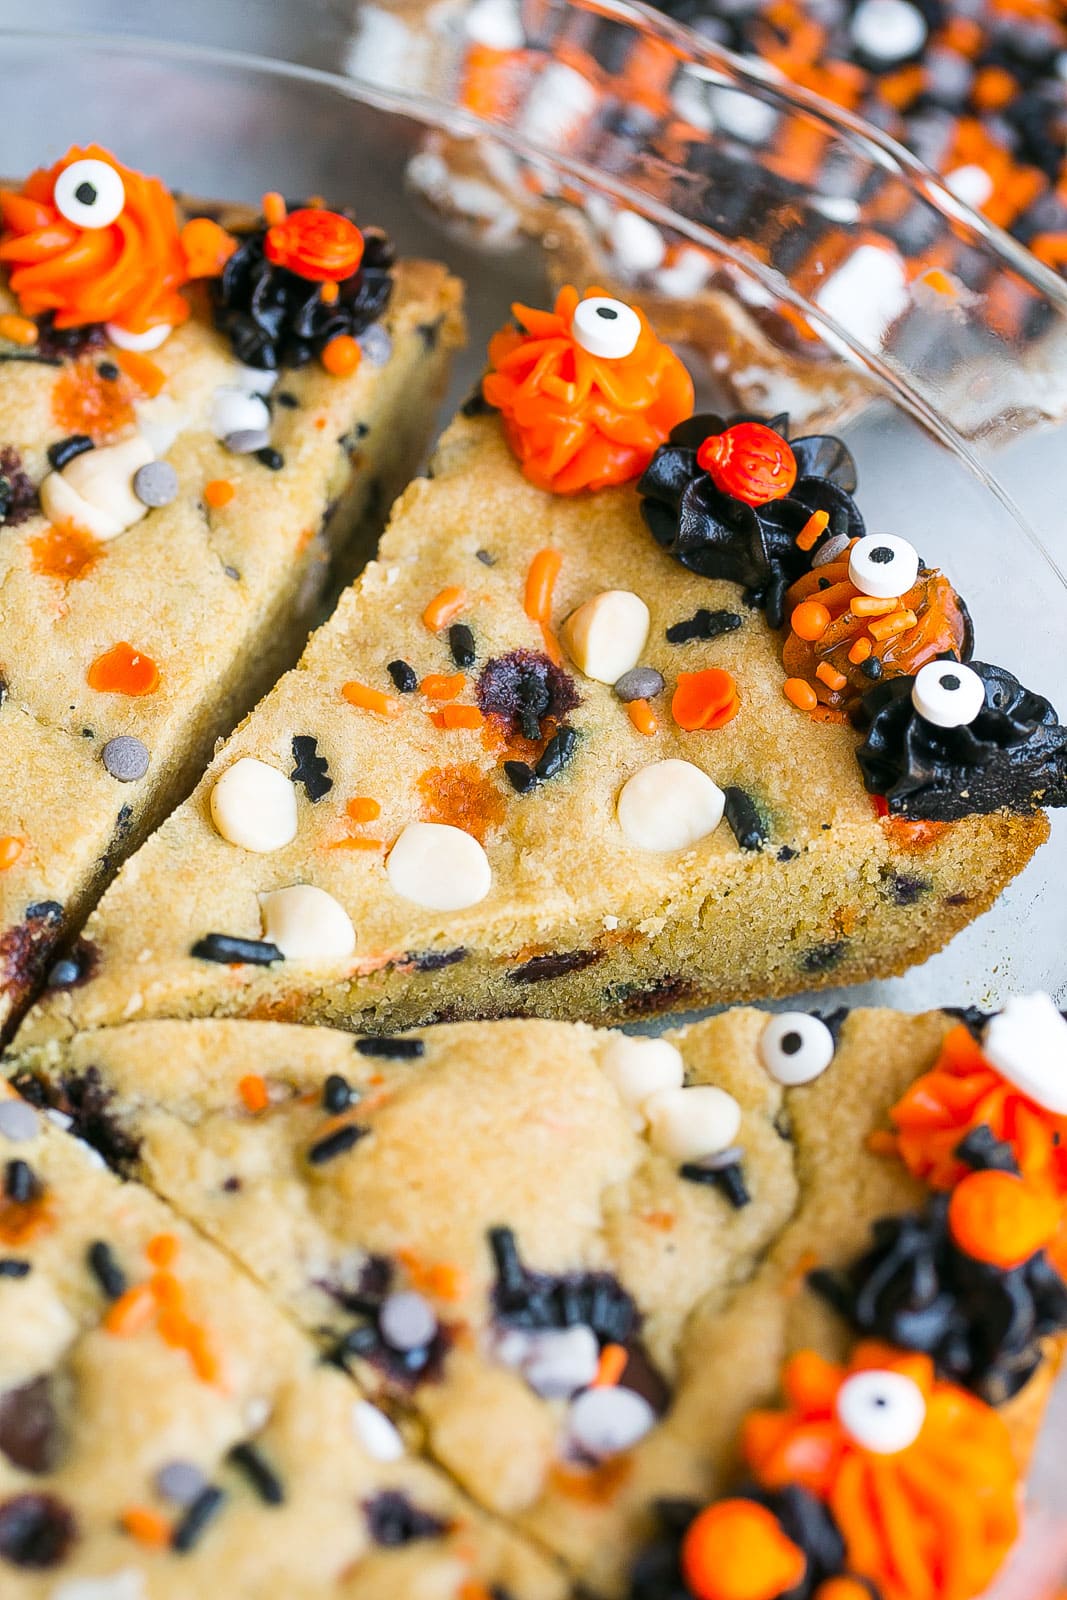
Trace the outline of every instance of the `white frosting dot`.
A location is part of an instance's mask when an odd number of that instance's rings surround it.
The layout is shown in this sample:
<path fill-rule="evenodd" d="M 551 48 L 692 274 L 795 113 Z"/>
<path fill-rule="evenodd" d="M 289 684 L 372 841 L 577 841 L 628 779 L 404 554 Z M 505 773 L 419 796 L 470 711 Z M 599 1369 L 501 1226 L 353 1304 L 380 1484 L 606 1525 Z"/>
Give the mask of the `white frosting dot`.
<path fill-rule="evenodd" d="M 690 1087 L 662 1089 L 643 1101 L 642 1109 L 648 1121 L 650 1143 L 671 1160 L 681 1163 L 694 1161 L 727 1150 L 734 1144 L 741 1125 L 741 1108 L 735 1098 L 724 1090 L 712 1085 L 698 1085 Z"/>
<path fill-rule="evenodd" d="M 355 930 L 347 913 L 337 900 L 325 891 L 312 885 L 294 885 L 260 896 L 264 939 L 276 946 L 287 960 L 313 962 L 343 960 L 354 952 L 356 945 Z"/>
<path fill-rule="evenodd" d="M 667 253 L 667 246 L 661 231 L 650 220 L 631 210 L 621 210 L 614 216 L 608 230 L 608 242 L 619 266 L 625 273 L 635 275 L 653 271 L 662 265 Z"/>
<path fill-rule="evenodd" d="M 223 440 L 235 433 L 269 430 L 271 423 L 270 412 L 264 400 L 256 393 L 252 393 L 237 384 L 217 387 L 212 398 L 210 421 L 211 430 L 219 440 Z"/>
<path fill-rule="evenodd" d="M 853 16 L 850 27 L 854 43 L 869 57 L 880 62 L 891 62 L 905 59 L 921 49 L 928 35 L 928 26 L 921 12 L 906 0 L 862 0 Z"/>
<path fill-rule="evenodd" d="M 647 765 L 626 781 L 618 797 L 617 814 L 623 833 L 632 845 L 649 851 L 666 852 L 688 848 L 714 831 L 722 820 L 725 802 L 723 791 L 699 768 L 685 760 L 669 759 Z"/>
<path fill-rule="evenodd" d="M 833 1060 L 835 1049 L 833 1034 L 820 1018 L 804 1012 L 785 1012 L 774 1016 L 767 1022 L 760 1036 L 758 1048 L 762 1063 L 772 1077 L 785 1086 L 796 1086 L 812 1081 L 823 1073 Z"/>
<path fill-rule="evenodd" d="M 916 1383 L 904 1374 L 886 1370 L 870 1370 L 853 1375 L 845 1381 L 837 1395 L 836 1408 L 838 1419 L 846 1431 L 864 1448 L 876 1454 L 896 1454 L 912 1445 L 921 1431 L 926 1417 L 926 1402 Z"/>
<path fill-rule="evenodd" d="M 976 164 L 969 164 L 955 169 L 946 176 L 945 181 L 946 187 L 959 199 L 973 208 L 980 209 L 988 200 L 994 191 L 994 181 L 986 169 Z"/>
<path fill-rule="evenodd" d="M 512 0 L 475 0 L 465 14 L 464 25 L 467 36 L 474 42 L 492 50 L 507 52 L 521 49 L 525 41 L 519 6 Z"/>
<path fill-rule="evenodd" d="M 1023 1093 L 1054 1115 L 1067 1116 L 1067 1025 L 1050 997 L 1043 992 L 1009 999 L 1002 1010 L 987 1023 L 983 1036 L 983 1052 L 997 1071 Z"/>
<path fill-rule="evenodd" d="M 170 324 L 158 324 L 142 332 L 132 332 L 115 323 L 107 323 L 104 328 L 109 342 L 117 348 L 128 351 L 147 352 L 161 347 L 173 330 Z"/>
<path fill-rule="evenodd" d="M 400 1459 L 405 1453 L 403 1438 L 394 1424 L 386 1414 L 366 1400 L 359 1400 L 353 1405 L 352 1418 L 353 1429 L 359 1442 L 370 1457 L 378 1462 L 391 1462 Z"/>
<path fill-rule="evenodd" d="M 142 1573 L 132 1568 L 126 1568 L 105 1576 L 90 1578 L 74 1578 L 61 1581 L 49 1591 L 49 1600 L 142 1600 L 145 1595 L 144 1580 Z"/>
<path fill-rule="evenodd" d="M 386 861 L 386 872 L 392 888 L 401 897 L 428 909 L 443 911 L 455 911 L 475 905 L 485 898 L 491 888 L 492 874 L 488 858 L 480 843 L 464 831 L 447 824 L 415 823 L 407 826 L 398 837 Z"/>
<path fill-rule="evenodd" d="M 584 603 L 566 619 L 561 629 L 561 640 L 579 670 L 594 681 L 612 685 L 626 672 L 637 665 L 647 640 L 650 624 L 649 608 L 639 596 L 629 591 L 613 590 L 600 593 Z"/>
<path fill-rule="evenodd" d="M 297 833 L 298 821 L 296 791 L 290 779 L 276 768 L 253 757 L 242 757 L 223 773 L 212 789 L 210 800 L 211 816 L 218 833 L 229 842 L 258 853 L 272 852 L 291 842 Z"/>
<path fill-rule="evenodd" d="M 578 1324 L 569 1328 L 538 1330 L 529 1335 L 519 1364 L 526 1382 L 545 1399 L 567 1399 L 590 1384 L 596 1376 L 599 1362 L 599 1345 L 592 1328 L 585 1324 Z"/>

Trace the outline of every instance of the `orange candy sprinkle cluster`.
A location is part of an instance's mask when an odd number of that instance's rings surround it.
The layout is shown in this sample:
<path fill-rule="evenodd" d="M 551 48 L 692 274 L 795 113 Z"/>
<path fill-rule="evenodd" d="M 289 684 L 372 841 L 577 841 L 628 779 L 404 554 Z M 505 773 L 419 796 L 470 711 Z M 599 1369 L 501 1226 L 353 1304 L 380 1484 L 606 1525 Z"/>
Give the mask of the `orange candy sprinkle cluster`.
<path fill-rule="evenodd" d="M 512 310 L 522 328 L 506 327 L 495 335 L 489 345 L 490 370 L 483 381 L 484 398 L 502 413 L 506 435 L 527 479 L 539 488 L 563 495 L 625 483 L 640 475 L 674 426 L 692 413 L 693 384 L 681 361 L 657 338 L 640 312 L 641 333 L 630 355 L 615 359 L 594 356 L 577 342 L 571 327 L 580 296 L 572 286 L 560 290 L 552 313 L 516 304 Z M 589 297 L 602 295 L 600 289 L 590 289 Z"/>
<path fill-rule="evenodd" d="M 150 1278 L 125 1290 L 111 1305 L 103 1321 L 104 1330 L 118 1338 L 132 1337 L 154 1326 L 166 1344 L 185 1351 L 197 1376 L 205 1383 L 216 1384 L 222 1380 L 222 1369 L 207 1329 L 186 1312 L 184 1286 L 171 1270 L 180 1252 L 179 1242 L 174 1235 L 163 1234 L 153 1237 L 146 1246 L 146 1257 L 155 1270 Z"/>

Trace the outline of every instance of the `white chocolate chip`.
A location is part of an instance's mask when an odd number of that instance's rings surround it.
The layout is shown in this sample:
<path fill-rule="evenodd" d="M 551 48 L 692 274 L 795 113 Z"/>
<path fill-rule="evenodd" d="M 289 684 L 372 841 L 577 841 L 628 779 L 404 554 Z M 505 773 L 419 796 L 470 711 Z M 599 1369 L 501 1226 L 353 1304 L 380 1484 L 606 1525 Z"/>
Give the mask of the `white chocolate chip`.
<path fill-rule="evenodd" d="M 271 421 L 270 412 L 265 402 L 258 394 L 247 392 L 244 388 L 235 385 L 217 387 L 212 398 L 210 421 L 211 430 L 220 441 L 236 433 L 269 431 Z"/>
<path fill-rule="evenodd" d="M 561 628 L 561 640 L 580 671 L 595 681 L 612 685 L 625 673 L 637 665 L 647 640 L 650 624 L 648 605 L 637 595 L 629 591 L 613 590 L 600 593 L 584 603 L 568 616 Z"/>
<path fill-rule="evenodd" d="M 920 11 L 907 0 L 862 0 L 851 18 L 850 29 L 853 41 L 857 47 L 873 60 L 883 65 L 902 61 L 921 49 L 930 31 L 926 20 Z"/>
<path fill-rule="evenodd" d="M 639 1126 L 644 1126 L 643 1103 L 659 1091 L 682 1088 L 684 1080 L 684 1064 L 680 1052 L 666 1039 L 633 1037 L 622 1034 L 611 1035 L 601 1052 L 600 1061 L 601 1068 L 624 1104 L 634 1112 Z"/>
<path fill-rule="evenodd" d="M 132 1568 L 125 1568 L 108 1575 L 92 1578 L 76 1578 L 63 1581 L 50 1591 L 49 1600 L 144 1600 L 145 1592 L 143 1574 Z"/>
<path fill-rule="evenodd" d="M 650 851 L 665 852 L 686 849 L 713 832 L 722 820 L 726 796 L 707 774 L 691 763 L 677 758 L 648 764 L 626 781 L 618 797 L 617 814 L 623 833 L 633 846 Z"/>
<path fill-rule="evenodd" d="M 269 370 L 238 364 L 234 373 L 233 382 L 235 386 L 246 392 L 259 395 L 267 395 L 272 391 L 280 375 L 277 370 Z"/>
<path fill-rule="evenodd" d="M 694 1161 L 730 1148 L 734 1144 L 741 1125 L 741 1108 L 732 1095 L 713 1085 L 699 1085 L 687 1088 L 662 1089 L 648 1098 L 642 1108 L 648 1120 L 650 1140 L 654 1147 L 669 1158 L 680 1163 Z"/>
<path fill-rule="evenodd" d="M 1009 998 L 1002 1011 L 987 1022 L 983 1036 L 984 1054 L 997 1071 L 1024 1094 L 1054 1115 L 1067 1116 L 1067 1025 L 1048 994 Z"/>
<path fill-rule="evenodd" d="M 985 168 L 976 164 L 967 164 L 955 169 L 944 178 L 945 186 L 960 200 L 975 209 L 980 209 L 990 198 L 994 189 L 994 181 Z"/>
<path fill-rule="evenodd" d="M 606 1459 L 632 1448 L 655 1426 L 656 1414 L 649 1402 L 634 1390 L 617 1386 L 588 1388 L 578 1396 L 571 1406 L 568 1419 L 570 1439 L 582 1453 L 596 1460 Z"/>
<path fill-rule="evenodd" d="M 154 459 L 152 449 L 146 438 L 136 436 L 115 445 L 99 447 L 76 456 L 59 472 L 48 473 L 40 487 L 40 500 L 45 515 L 52 524 L 69 522 L 101 541 L 110 541 L 137 523 L 147 514 L 148 508 L 133 492 L 132 481 L 137 470 Z"/>
<path fill-rule="evenodd" d="M 619 266 L 625 274 L 636 275 L 652 271 L 661 266 L 667 254 L 666 242 L 659 228 L 647 218 L 631 210 L 621 210 L 614 217 L 608 231 L 608 242 Z"/>
<path fill-rule="evenodd" d="M 158 324 L 143 332 L 135 333 L 114 323 L 106 323 L 105 330 L 108 340 L 118 349 L 129 351 L 144 352 L 152 351 L 162 346 L 172 331 L 172 326 L 168 324 Z"/>
<path fill-rule="evenodd" d="M 263 924 L 263 938 L 276 946 L 287 960 L 315 962 L 338 961 L 352 955 L 356 945 L 355 930 L 344 908 L 326 891 L 311 885 L 295 885 L 260 896 Z"/>
<path fill-rule="evenodd" d="M 386 1414 L 366 1400 L 357 1400 L 353 1406 L 352 1417 L 353 1430 L 362 1447 L 372 1459 L 381 1462 L 391 1462 L 400 1459 L 405 1453 L 403 1438 L 394 1424 Z"/>
<path fill-rule="evenodd" d="M 586 1324 L 577 1324 L 568 1328 L 538 1330 L 531 1333 L 520 1367 L 527 1382 L 542 1397 L 548 1399 L 568 1399 L 578 1391 L 587 1387 L 597 1375 L 599 1357 L 599 1345 L 593 1329 Z"/>
<path fill-rule="evenodd" d="M 478 903 L 489 893 L 492 877 L 489 861 L 480 843 L 464 831 L 447 824 L 415 823 L 407 826 L 398 837 L 387 859 L 386 872 L 394 892 L 403 898 L 428 909 L 443 911 L 461 910 Z"/>
<path fill-rule="evenodd" d="M 298 824 L 296 790 L 290 779 L 276 768 L 255 758 L 246 756 L 238 759 L 216 782 L 210 796 L 211 817 L 218 833 L 229 842 L 258 853 L 266 853 L 282 848 L 296 836 Z"/>
<path fill-rule="evenodd" d="M 467 10 L 464 19 L 466 35 L 475 43 L 495 51 L 505 52 L 520 50 L 525 42 L 525 35 L 517 0 L 474 0 Z"/>

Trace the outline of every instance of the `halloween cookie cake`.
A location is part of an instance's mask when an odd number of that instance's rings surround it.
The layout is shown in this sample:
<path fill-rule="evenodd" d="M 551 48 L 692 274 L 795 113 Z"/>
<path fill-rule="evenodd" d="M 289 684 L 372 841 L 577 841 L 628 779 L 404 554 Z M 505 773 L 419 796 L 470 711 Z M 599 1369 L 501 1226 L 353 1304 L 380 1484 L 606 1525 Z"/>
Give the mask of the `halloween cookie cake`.
<path fill-rule="evenodd" d="M 693 416 L 690 378 L 638 311 L 608 296 L 562 291 L 552 312 L 516 306 L 516 322 L 492 339 L 485 382 L 442 440 L 430 476 L 405 490 L 373 561 L 291 671 L 219 750 L 198 789 L 121 872 L 71 953 L 71 980 L 51 985 L 26 1024 L 28 1040 L 134 1018 L 239 1015 L 389 1031 L 434 1020 L 521 1014 L 606 1020 L 887 976 L 923 959 L 986 908 L 1047 835 L 1044 807 L 1067 798 L 1066 736 L 1051 705 L 1004 669 L 977 659 L 965 600 L 938 566 L 937 532 L 915 523 L 905 537 L 866 529 L 849 450 L 834 436 L 791 436 L 787 418 Z"/>
<path fill-rule="evenodd" d="M 106 1210 L 62 1208 L 28 1248 L 15 1233 L 51 1202 L 38 1145 L 13 1146 L 3 1215 L 12 1259 L 41 1251 L 43 1272 L 0 1284 L 14 1326 L 42 1317 L 56 1228 L 79 1239 L 65 1273 L 97 1331 L 82 1338 L 109 1361 L 116 1341 L 154 1373 L 185 1367 L 186 1354 L 162 1348 L 163 1309 L 139 1321 L 116 1307 L 177 1302 L 180 1350 L 200 1351 L 200 1318 L 226 1337 L 207 1346 L 243 1371 L 250 1361 L 200 1273 L 206 1244 L 166 1265 L 147 1235 L 193 1226 L 225 1252 L 480 1503 L 565 1563 L 575 1594 L 634 1600 L 972 1600 L 997 1573 L 1019 1530 L 1022 1476 L 1067 1325 L 1064 1134 L 1067 1129 L 1067 1025 L 1046 995 L 1011 1000 L 998 1015 L 731 1011 L 655 1040 L 538 1020 L 455 1025 L 385 1038 L 243 1020 L 132 1023 L 18 1051 L 4 1065 L 24 1100 L 0 1104 L 0 1143 L 49 1111 L 126 1178 L 146 1182 L 184 1221 L 165 1225 L 136 1181 L 119 1191 L 67 1141 L 65 1161 L 110 1198 Z M 172 1560 L 138 1549 L 136 1529 L 112 1525 L 126 1496 L 174 1520 L 149 1481 L 172 1456 L 187 1457 L 230 1493 L 202 1546 L 225 1561 L 236 1514 L 270 1523 L 240 1475 L 240 1423 L 229 1415 L 208 1440 L 192 1420 L 142 1448 L 136 1466 L 108 1468 L 108 1553 L 137 1569 Z M 112 1308 L 78 1257 L 92 1238 L 129 1274 Z M 268 1465 L 290 1470 L 283 1438 L 268 1428 L 254 1442 Z M 14 1478 L 23 1495 L 51 1493 L 49 1479 Z M 43 1181 L 40 1195 L 12 1171 L 28 1162 Z M 18 1383 L 39 1382 L 40 1358 L 17 1366 Z M 0 1498 L 0 1574 L 10 1510 Z"/>
<path fill-rule="evenodd" d="M 386 236 L 316 202 L 288 209 L 279 194 L 265 197 L 262 216 L 177 203 L 160 180 L 134 171 L 97 146 L 86 146 L 0 192 L 0 851 L 0 1028 L 53 965 L 55 946 L 82 919 L 121 859 L 193 785 L 215 741 L 298 654 L 318 611 L 334 557 L 350 576 L 360 522 L 380 515 L 419 462 L 460 332 L 459 285 L 435 263 L 397 260 Z M 73 982 L 69 964 L 54 977 Z"/>

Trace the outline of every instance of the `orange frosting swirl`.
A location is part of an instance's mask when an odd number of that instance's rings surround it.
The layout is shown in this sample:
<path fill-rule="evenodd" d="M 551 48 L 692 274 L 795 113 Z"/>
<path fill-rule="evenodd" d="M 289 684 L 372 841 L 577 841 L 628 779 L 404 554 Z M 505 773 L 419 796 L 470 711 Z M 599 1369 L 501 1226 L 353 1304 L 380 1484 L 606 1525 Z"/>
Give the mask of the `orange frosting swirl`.
<path fill-rule="evenodd" d="M 770 1489 L 798 1484 L 827 1503 L 845 1540 L 850 1571 L 873 1580 L 884 1600 L 970 1600 L 984 1590 L 1002 1563 L 1017 1535 L 1019 1477 L 1006 1424 L 996 1411 L 962 1389 L 937 1379 L 929 1357 L 907 1354 L 873 1342 L 858 1345 L 846 1370 L 807 1350 L 788 1362 L 783 1377 L 787 1409 L 750 1413 L 744 1428 L 742 1448 L 759 1482 Z M 902 1374 L 917 1385 L 926 1404 L 925 1418 L 914 1442 L 891 1455 L 867 1449 L 842 1424 L 835 1409 L 838 1395 L 847 1378 L 872 1368 Z"/>
<path fill-rule="evenodd" d="M 23 313 L 30 317 L 53 311 L 57 329 L 103 322 L 117 323 L 132 333 L 143 333 L 160 324 L 177 325 L 186 319 L 190 310 L 178 290 L 189 278 L 174 201 L 161 181 L 125 167 L 103 148 L 94 145 L 72 148 L 53 167 L 37 169 L 19 191 L 0 189 L 0 215 L 4 224 L 0 242 L 0 259 L 9 269 L 9 283 Z M 53 201 L 56 179 L 69 165 L 88 158 L 112 165 L 122 179 L 125 195 L 123 209 L 113 222 L 102 228 L 85 228 L 64 218 Z"/>
<path fill-rule="evenodd" d="M 694 398 L 692 379 L 678 358 L 656 336 L 640 311 L 641 332 L 631 354 L 615 359 L 594 356 L 575 340 L 571 323 L 581 296 L 570 286 L 560 289 L 552 313 L 515 304 L 512 311 L 522 328 L 504 327 L 489 343 L 490 370 L 482 381 L 485 401 L 501 411 L 507 437 L 527 479 L 538 487 L 562 495 L 625 483 L 641 474 L 675 425 L 691 414 Z M 587 297 L 604 295 L 604 291 L 592 287 Z"/>

